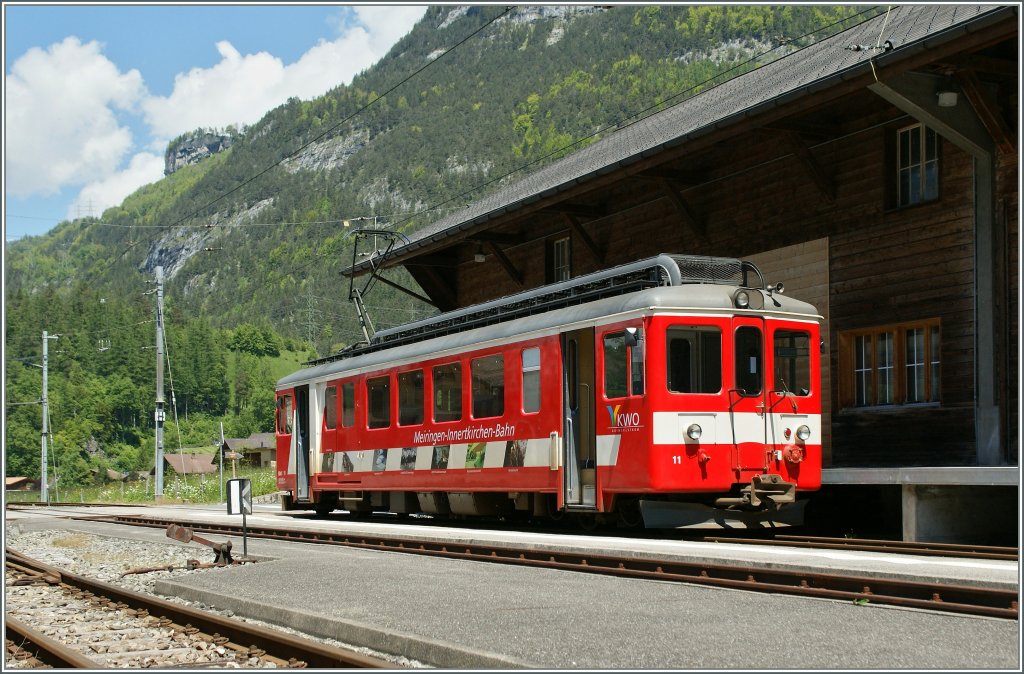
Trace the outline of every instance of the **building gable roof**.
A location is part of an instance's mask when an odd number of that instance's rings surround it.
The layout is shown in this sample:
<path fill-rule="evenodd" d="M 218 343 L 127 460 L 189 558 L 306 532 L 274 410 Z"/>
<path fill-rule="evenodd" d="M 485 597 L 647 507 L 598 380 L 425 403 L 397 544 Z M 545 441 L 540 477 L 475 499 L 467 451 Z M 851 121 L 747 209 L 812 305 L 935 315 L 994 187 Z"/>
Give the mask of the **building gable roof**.
<path fill-rule="evenodd" d="M 238 451 L 264 449 L 276 449 L 276 438 L 274 433 L 253 433 L 247 438 L 229 438 L 224 441 L 230 451 Z"/>
<path fill-rule="evenodd" d="M 201 474 L 212 473 L 217 470 L 217 465 L 213 463 L 214 455 L 206 454 L 164 454 L 164 459 L 177 474 Z"/>

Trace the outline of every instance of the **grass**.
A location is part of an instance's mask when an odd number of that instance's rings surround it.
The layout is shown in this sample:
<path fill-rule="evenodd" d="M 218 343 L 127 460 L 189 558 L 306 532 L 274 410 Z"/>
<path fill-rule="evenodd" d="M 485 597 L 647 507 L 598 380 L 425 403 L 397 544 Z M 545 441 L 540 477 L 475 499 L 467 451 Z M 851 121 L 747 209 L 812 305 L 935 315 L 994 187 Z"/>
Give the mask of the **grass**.
<path fill-rule="evenodd" d="M 63 488 L 49 489 L 49 501 L 92 503 L 154 503 L 154 480 L 131 482 L 112 482 L 105 485 Z M 224 472 L 224 494 L 222 498 L 219 472 L 206 475 L 178 475 L 171 471 L 164 472 L 162 503 L 174 503 L 212 504 L 224 502 L 227 493 L 226 482 L 232 478 L 230 468 Z M 239 467 L 234 477 L 250 479 L 253 497 L 277 492 L 275 470 L 270 468 Z M 6 502 L 39 501 L 39 491 L 5 492 Z"/>

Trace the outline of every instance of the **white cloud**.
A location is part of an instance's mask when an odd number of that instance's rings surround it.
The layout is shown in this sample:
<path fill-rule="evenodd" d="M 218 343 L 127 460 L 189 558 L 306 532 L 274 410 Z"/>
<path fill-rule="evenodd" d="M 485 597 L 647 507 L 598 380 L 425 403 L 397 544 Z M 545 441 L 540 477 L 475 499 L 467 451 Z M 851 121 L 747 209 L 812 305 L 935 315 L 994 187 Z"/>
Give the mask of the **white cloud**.
<path fill-rule="evenodd" d="M 216 44 L 222 60 L 210 68 L 195 68 L 176 77 L 173 91 L 168 97 L 153 97 L 142 103 L 146 118 L 156 136 L 169 138 L 199 127 L 222 127 L 232 124 L 253 124 L 266 113 L 292 96 L 307 99 L 321 95 L 333 87 L 349 82 L 357 74 L 379 60 L 401 36 L 408 32 L 427 9 L 422 7 L 360 7 L 355 11 L 360 24 L 343 28 L 340 36 L 332 41 L 321 40 L 294 63 L 286 65 L 277 57 L 265 52 L 243 55 L 226 40 Z"/>
<path fill-rule="evenodd" d="M 82 215 L 100 216 L 105 209 L 121 204 L 125 198 L 144 185 L 158 181 L 163 177 L 164 165 L 164 157 L 148 153 L 140 153 L 133 156 L 127 168 L 111 175 L 102 180 L 92 183 L 83 188 L 76 199 L 70 205 L 66 215 L 67 219 L 74 219 Z"/>
<path fill-rule="evenodd" d="M 55 194 L 64 186 L 79 184 L 113 172 L 133 145 L 129 128 L 119 125 L 114 109 L 131 110 L 146 93 L 140 72 L 133 69 L 124 74 L 101 53 L 98 42 L 83 44 L 77 37 L 69 37 L 45 50 L 32 48 L 15 61 L 6 79 L 5 160 L 6 190 L 19 197 Z"/>
<path fill-rule="evenodd" d="M 422 18 L 427 8 L 423 6 L 359 6 L 354 10 L 359 21 L 367 30 L 371 38 L 370 55 L 370 65 L 383 57 L 398 40 L 409 32 L 416 22 Z"/>

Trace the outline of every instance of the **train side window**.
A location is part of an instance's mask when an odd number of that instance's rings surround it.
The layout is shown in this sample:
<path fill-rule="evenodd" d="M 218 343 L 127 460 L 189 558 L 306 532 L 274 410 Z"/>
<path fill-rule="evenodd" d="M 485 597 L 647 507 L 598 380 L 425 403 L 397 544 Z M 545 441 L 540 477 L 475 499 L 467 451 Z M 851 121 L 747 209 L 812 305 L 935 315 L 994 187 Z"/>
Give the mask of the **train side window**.
<path fill-rule="evenodd" d="M 337 386 L 329 386 L 325 392 L 324 413 L 325 429 L 332 430 L 337 427 Z"/>
<path fill-rule="evenodd" d="M 342 384 L 342 426 L 346 428 L 353 427 L 355 420 L 355 390 L 353 382 L 347 382 Z"/>
<path fill-rule="evenodd" d="M 742 395 L 750 396 L 760 394 L 762 390 L 762 363 L 763 363 L 761 330 L 751 326 L 743 326 L 736 329 L 735 336 L 735 375 L 736 387 Z"/>
<path fill-rule="evenodd" d="M 422 370 L 400 373 L 398 377 L 399 417 L 399 425 L 405 426 L 409 425 L 422 424 L 424 417 L 424 379 Z"/>
<path fill-rule="evenodd" d="M 807 331 L 787 330 L 777 330 L 774 334 L 774 390 L 788 392 L 798 396 L 810 396 L 810 335 Z"/>
<path fill-rule="evenodd" d="M 644 353 L 642 333 L 639 329 L 629 329 L 628 334 L 624 332 L 605 335 L 603 339 L 604 359 L 604 381 L 606 398 L 624 397 L 628 395 L 642 395 L 644 391 Z"/>
<path fill-rule="evenodd" d="M 522 400 L 523 412 L 532 413 L 539 411 L 541 399 L 540 378 L 541 367 L 540 362 L 540 349 L 535 347 L 522 350 Z"/>
<path fill-rule="evenodd" d="M 471 360 L 472 396 L 473 414 L 474 418 L 498 417 L 504 414 L 504 358 L 502 354 L 496 354 Z"/>
<path fill-rule="evenodd" d="M 644 343 L 642 331 L 635 328 L 629 328 L 626 332 L 626 341 L 630 356 L 630 382 L 632 395 L 642 395 L 644 392 Z"/>
<path fill-rule="evenodd" d="M 433 392 L 434 398 L 433 417 L 435 422 L 459 421 L 462 417 L 462 384 L 461 363 L 457 362 L 433 367 Z"/>
<path fill-rule="evenodd" d="M 381 378 L 368 379 L 366 383 L 367 391 L 368 409 L 368 427 L 373 429 L 390 427 L 390 377 L 379 377 Z"/>
<path fill-rule="evenodd" d="M 668 329 L 666 335 L 667 386 L 669 391 L 677 393 L 717 393 L 721 390 L 722 366 L 721 330 L 714 327 L 693 327 L 673 326 Z"/>
<path fill-rule="evenodd" d="M 278 433 L 285 434 L 289 434 L 292 432 L 293 404 L 291 395 L 285 395 L 278 398 L 277 415 L 277 427 Z"/>

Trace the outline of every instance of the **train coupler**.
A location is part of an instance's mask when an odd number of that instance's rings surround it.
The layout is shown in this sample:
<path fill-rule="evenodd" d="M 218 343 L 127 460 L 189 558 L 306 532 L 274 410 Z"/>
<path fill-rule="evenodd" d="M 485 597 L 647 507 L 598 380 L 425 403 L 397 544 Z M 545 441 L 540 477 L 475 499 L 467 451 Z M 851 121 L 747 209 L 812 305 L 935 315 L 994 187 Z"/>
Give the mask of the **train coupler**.
<path fill-rule="evenodd" d="M 779 474 L 762 474 L 753 477 L 750 484 L 744 487 L 738 497 L 732 497 L 720 498 L 715 501 L 715 506 L 721 508 L 774 509 L 781 505 L 796 502 L 796 484 L 784 481 Z"/>

